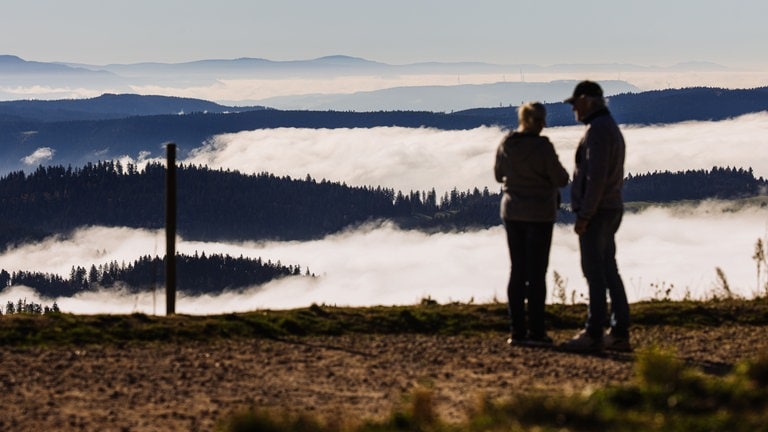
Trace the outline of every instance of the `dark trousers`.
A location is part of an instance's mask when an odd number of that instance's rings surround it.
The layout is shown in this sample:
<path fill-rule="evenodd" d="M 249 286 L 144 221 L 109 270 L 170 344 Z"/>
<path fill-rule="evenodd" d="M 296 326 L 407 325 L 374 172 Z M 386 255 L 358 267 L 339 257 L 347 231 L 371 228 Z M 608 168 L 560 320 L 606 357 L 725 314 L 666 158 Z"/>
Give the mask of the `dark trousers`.
<path fill-rule="evenodd" d="M 599 210 L 590 220 L 585 233 L 580 236 L 581 266 L 589 287 L 589 309 L 586 330 L 593 338 L 602 338 L 603 328 L 609 324 L 614 334 L 620 337 L 629 337 L 629 308 L 624 285 L 619 273 L 615 257 L 616 253 L 615 234 L 620 226 L 623 214 L 623 210 Z M 611 321 L 607 322 L 607 303 L 606 294 L 610 296 L 611 304 Z"/>
<path fill-rule="evenodd" d="M 546 332 L 544 321 L 546 290 L 546 283 L 545 279 L 548 263 L 554 223 L 550 222 L 538 222 L 504 221 L 507 235 L 507 240 L 511 261 L 511 271 L 507 290 L 508 300 L 508 309 L 511 322 L 511 330 L 513 337 L 518 338 L 543 336 Z M 526 299 L 528 313 L 526 322 Z"/>

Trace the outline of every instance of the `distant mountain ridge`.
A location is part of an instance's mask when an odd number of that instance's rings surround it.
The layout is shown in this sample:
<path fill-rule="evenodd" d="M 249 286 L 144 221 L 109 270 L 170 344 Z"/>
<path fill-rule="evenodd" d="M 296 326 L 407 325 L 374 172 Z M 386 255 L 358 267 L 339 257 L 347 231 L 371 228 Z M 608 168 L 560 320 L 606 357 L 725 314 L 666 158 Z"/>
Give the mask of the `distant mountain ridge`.
<path fill-rule="evenodd" d="M 218 79 L 308 77 L 366 75 L 384 76 L 393 75 L 464 74 L 473 73 L 506 75 L 510 76 L 527 73 L 554 73 L 569 72 L 582 73 L 586 71 L 619 73 L 626 72 L 652 72 L 677 70 L 700 71 L 724 71 L 726 67 L 710 62 L 689 62 L 666 66 L 644 66 L 624 63 L 539 65 L 523 63 L 511 64 L 500 64 L 477 62 L 421 62 L 406 64 L 391 64 L 343 55 L 335 55 L 305 60 L 294 60 L 278 61 L 261 58 L 207 59 L 176 63 L 150 62 L 98 65 L 68 62 L 46 62 L 30 61 L 14 55 L 0 55 L 0 83 L 10 84 L 16 83 L 46 85 L 65 83 L 67 79 L 83 79 L 98 80 L 89 84 L 108 85 L 120 92 L 130 92 L 130 86 L 151 83 L 169 85 L 194 82 L 213 82 Z M 68 81 L 72 85 L 88 85 L 89 81 Z"/>
<path fill-rule="evenodd" d="M 739 116 L 750 113 L 768 111 L 768 87 L 734 90 L 704 87 L 648 91 L 637 93 L 625 93 L 608 97 L 609 107 L 617 121 L 624 124 L 668 124 L 686 121 L 716 121 Z M 514 107 L 480 108 L 457 112 L 456 114 L 478 116 L 485 119 L 493 119 L 497 123 L 516 123 L 516 112 Z M 575 123 L 574 116 L 569 105 L 561 103 L 547 104 L 547 121 L 549 126 L 561 126 Z"/>
<path fill-rule="evenodd" d="M 426 127 L 448 130 L 471 129 L 486 125 L 513 129 L 517 124 L 516 108 L 512 106 L 497 108 L 480 108 L 447 113 L 420 111 L 377 111 L 365 112 L 276 110 L 259 107 L 246 108 L 228 107 L 200 100 L 136 95 L 104 95 L 98 98 L 75 101 L 19 101 L 0 103 L 0 174 L 12 170 L 33 168 L 38 164 L 81 165 L 85 163 L 122 157 L 126 155 L 136 158 L 141 154 L 151 157 L 163 157 L 163 143 L 171 141 L 178 143 L 181 157 L 215 135 L 250 130 L 276 128 L 368 128 L 381 126 Z M 694 120 L 719 120 L 756 112 L 768 111 L 768 86 L 754 89 L 732 90 L 713 88 L 695 88 L 621 94 L 610 97 L 610 108 L 619 122 L 625 124 L 663 124 Z M 576 125 L 570 106 L 561 102 L 547 104 L 549 126 Z"/>
<path fill-rule="evenodd" d="M 221 77 L 235 77 L 244 74 L 253 74 L 270 76 L 274 73 L 291 73 L 299 75 L 310 75 L 331 70 L 335 73 L 353 70 L 357 71 L 378 68 L 389 68 L 391 65 L 354 57 L 344 56 L 327 56 L 315 59 L 304 60 L 275 61 L 262 58 L 253 58 L 245 57 L 233 59 L 208 59 L 177 63 L 162 63 L 158 62 L 125 64 L 111 64 L 102 66 L 71 64 L 71 66 L 105 70 L 120 75 L 130 76 L 151 73 L 163 74 L 168 73 L 193 73 L 197 74 L 208 73 Z"/>
<path fill-rule="evenodd" d="M 210 70 L 214 68 L 220 72 L 237 72 L 247 68 L 254 69 L 263 68 L 263 73 L 272 70 L 302 72 L 321 72 L 330 69 L 336 69 L 336 72 L 352 72 L 369 71 L 375 69 L 381 72 L 414 73 L 463 73 L 469 71 L 488 73 L 517 71 L 536 72 L 553 72 L 593 70 L 603 70 L 619 72 L 675 70 L 679 69 L 705 71 L 710 70 L 727 70 L 724 66 L 709 62 L 687 62 L 666 66 L 645 66 L 622 63 L 588 64 L 556 64 L 552 65 L 518 64 L 500 64 L 480 62 L 421 62 L 402 64 L 391 64 L 345 55 L 332 55 L 312 59 L 276 61 L 262 58 L 208 59 L 176 63 L 150 63 L 112 64 L 100 66 L 70 63 L 71 66 L 99 69 L 116 73 L 133 73 L 137 71 L 146 71 L 149 66 L 156 71 L 167 70 L 172 72 Z"/>
<path fill-rule="evenodd" d="M 491 107 L 516 105 L 531 100 L 538 100 L 546 103 L 559 102 L 571 93 L 576 81 L 572 80 L 558 80 L 549 82 L 501 82 L 489 84 L 471 84 L 444 86 L 419 86 L 397 87 L 379 90 L 346 94 L 316 94 L 276 97 L 254 101 L 256 104 L 281 109 L 333 110 L 346 111 L 408 110 L 441 112 L 444 111 L 456 111 L 482 107 Z M 637 87 L 623 81 L 615 80 L 607 80 L 600 83 L 606 95 L 638 92 Z"/>
<path fill-rule="evenodd" d="M 134 116 L 141 116 L 192 113 L 196 112 L 211 113 L 223 113 L 259 110 L 265 108 L 260 106 L 242 107 L 231 107 L 200 99 L 162 96 L 145 96 L 133 94 L 104 94 L 94 98 L 47 101 L 40 100 L 0 101 L 0 117 L 16 117 L 20 119 L 31 121 L 50 122 L 80 120 L 100 120 L 124 118 Z"/>
<path fill-rule="evenodd" d="M 0 55 L 0 74 L 7 75 L 43 73 L 57 73 L 55 74 L 70 73 L 97 74 L 108 74 L 106 70 L 96 71 L 89 69 L 57 63 L 29 61 L 13 55 Z"/>
<path fill-rule="evenodd" d="M 522 100 L 534 99 L 552 102 L 561 100 L 563 91 L 555 85 L 538 85 L 544 82 L 599 74 L 611 94 L 638 91 L 633 84 L 620 80 L 623 73 L 629 76 L 646 73 L 723 72 L 729 68 L 709 62 L 690 62 L 667 66 L 645 66 L 618 63 L 537 65 L 533 64 L 500 64 L 477 62 L 426 62 L 403 64 L 391 64 L 343 55 L 335 55 L 305 60 L 271 60 L 263 58 L 205 59 L 176 63 L 149 62 L 99 65 L 65 62 L 47 62 L 29 61 L 14 55 L 0 55 L 0 100 L 16 100 L 24 98 L 49 100 L 66 99 L 80 99 L 106 93 L 119 94 L 156 94 L 195 98 L 202 97 L 221 104 L 243 106 L 263 105 L 281 109 L 351 110 L 356 111 L 387 110 L 419 110 L 447 112 L 480 107 L 492 107 L 518 104 Z M 525 81 L 526 75 L 543 74 L 532 82 Z M 293 84 L 306 80 L 299 87 Z"/>
<path fill-rule="evenodd" d="M 12 87 L 23 86 L 64 86 L 88 83 L 92 86 L 111 86 L 115 88 L 128 89 L 130 88 L 122 77 L 103 69 L 93 69 L 57 63 L 28 61 L 14 55 L 0 55 L 0 86 Z"/>

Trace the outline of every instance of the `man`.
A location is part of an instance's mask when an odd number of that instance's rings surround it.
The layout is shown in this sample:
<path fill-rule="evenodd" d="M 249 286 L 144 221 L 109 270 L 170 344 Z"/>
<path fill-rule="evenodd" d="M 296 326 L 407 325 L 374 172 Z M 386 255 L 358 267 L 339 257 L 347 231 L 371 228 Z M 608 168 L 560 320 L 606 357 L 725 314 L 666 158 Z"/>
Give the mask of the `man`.
<path fill-rule="evenodd" d="M 624 173 L 625 144 L 622 134 L 607 107 L 601 87 L 593 81 L 582 81 L 575 88 L 572 96 L 564 102 L 571 104 L 577 120 L 588 126 L 576 152 L 571 198 L 572 208 L 577 217 L 574 229 L 579 238 L 582 270 L 589 286 L 589 310 L 585 328 L 571 340 L 562 344 L 561 349 L 577 352 L 598 352 L 604 350 L 631 351 L 629 336 L 629 308 L 624 286 L 617 267 L 615 237 L 623 216 L 623 203 L 622 192 Z M 607 308 L 606 291 L 611 300 L 611 312 L 610 331 L 604 335 L 603 330 L 607 323 Z"/>

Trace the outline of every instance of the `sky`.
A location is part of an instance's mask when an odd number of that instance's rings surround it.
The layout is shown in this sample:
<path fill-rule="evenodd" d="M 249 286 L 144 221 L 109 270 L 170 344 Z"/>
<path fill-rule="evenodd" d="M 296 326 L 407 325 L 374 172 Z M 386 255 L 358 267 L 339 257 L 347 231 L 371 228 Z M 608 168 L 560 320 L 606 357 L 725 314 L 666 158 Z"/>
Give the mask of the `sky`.
<path fill-rule="evenodd" d="M 765 65 L 765 43 L 768 39 L 767 3 L 753 0 L 698 0 L 623 2 L 608 0 L 514 2 L 506 0 L 393 0 L 385 2 L 350 0 L 299 1 L 295 0 L 221 0 L 213 2 L 174 0 L 138 0 L 118 2 L 95 0 L 12 0 L 4 3 L 0 21 L 0 54 L 13 54 L 32 61 L 58 61 L 101 65 L 119 63 L 158 62 L 174 63 L 213 58 L 255 57 L 276 60 L 301 60 L 341 54 L 394 64 L 434 61 L 444 62 L 473 61 L 502 64 L 625 63 L 666 66 L 687 61 L 710 61 L 730 67 L 758 68 Z"/>

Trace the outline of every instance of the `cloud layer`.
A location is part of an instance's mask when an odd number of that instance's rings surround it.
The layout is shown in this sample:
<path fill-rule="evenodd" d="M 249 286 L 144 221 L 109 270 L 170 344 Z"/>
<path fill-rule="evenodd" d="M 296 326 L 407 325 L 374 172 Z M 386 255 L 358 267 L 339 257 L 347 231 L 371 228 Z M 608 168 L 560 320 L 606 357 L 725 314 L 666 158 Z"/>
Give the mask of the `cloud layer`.
<path fill-rule="evenodd" d="M 622 72 L 596 67 L 591 71 L 588 65 L 580 72 L 534 72 L 515 69 L 507 73 L 417 74 L 338 76 L 311 78 L 243 78 L 225 79 L 212 76 L 203 84 L 192 84 L 175 82 L 171 84 L 161 82 L 146 84 L 99 86 L 77 82 L 62 86 L 13 84 L 0 85 L 0 100 L 35 99 L 91 98 L 106 93 L 129 93 L 199 98 L 229 105 L 250 105 L 263 103 L 265 99 L 284 96 L 333 94 L 339 95 L 411 86 L 451 86 L 461 84 L 489 84 L 507 82 L 545 83 L 560 80 L 581 80 L 587 78 L 597 81 L 622 80 L 644 91 L 673 88 L 698 87 L 702 86 L 737 89 L 761 87 L 766 85 L 766 72 L 732 69 L 721 71 L 656 71 Z M 503 103 L 518 104 L 515 99 Z"/>
<path fill-rule="evenodd" d="M 308 174 L 317 179 L 324 179 L 362 186 L 384 186 L 404 191 L 436 189 L 441 194 L 455 187 L 462 191 L 477 187 L 498 190 L 491 169 L 496 148 L 505 133 L 500 129 L 484 127 L 465 131 L 449 131 L 392 127 L 380 127 L 367 129 L 266 129 L 217 136 L 207 145 L 196 150 L 186 162 L 252 173 L 265 171 L 302 179 Z M 768 176 L 768 152 L 756 150 L 768 148 L 768 113 L 758 113 L 718 122 L 688 122 L 662 126 L 627 126 L 623 128 L 627 145 L 626 172 L 634 174 L 665 170 L 710 169 L 714 166 L 752 167 L 757 176 Z M 572 170 L 575 148 L 583 131 L 583 126 L 546 128 L 543 133 L 552 140 L 566 169 Z"/>

